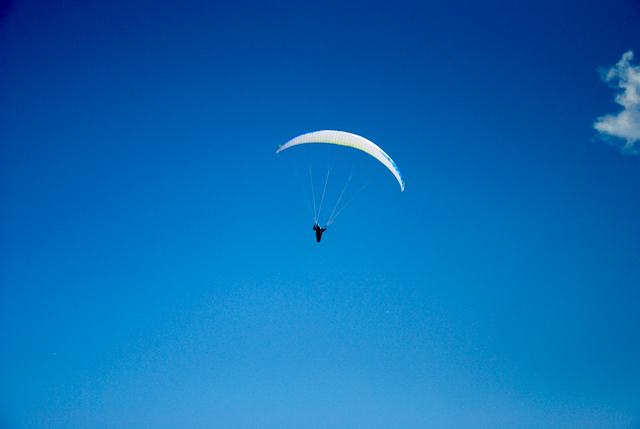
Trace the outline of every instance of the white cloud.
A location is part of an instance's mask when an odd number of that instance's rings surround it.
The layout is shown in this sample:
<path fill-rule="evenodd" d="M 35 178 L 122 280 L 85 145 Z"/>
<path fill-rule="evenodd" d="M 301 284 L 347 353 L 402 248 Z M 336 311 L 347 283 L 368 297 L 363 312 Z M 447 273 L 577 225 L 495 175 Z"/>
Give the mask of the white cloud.
<path fill-rule="evenodd" d="M 594 124 L 594 128 L 598 131 L 603 139 L 616 145 L 620 138 L 626 141 L 622 146 L 623 152 L 640 154 L 640 65 L 632 66 L 633 52 L 628 50 L 615 66 L 602 72 L 603 80 L 611 83 L 614 88 L 623 90 L 614 97 L 616 102 L 625 108 L 617 114 L 608 114 L 597 119 Z"/>

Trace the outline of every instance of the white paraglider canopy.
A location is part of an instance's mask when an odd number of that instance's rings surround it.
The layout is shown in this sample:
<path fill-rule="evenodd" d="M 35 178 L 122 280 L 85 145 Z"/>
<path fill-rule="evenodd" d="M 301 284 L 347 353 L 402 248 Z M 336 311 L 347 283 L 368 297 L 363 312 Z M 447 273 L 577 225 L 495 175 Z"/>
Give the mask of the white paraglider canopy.
<path fill-rule="evenodd" d="M 355 148 L 367 153 L 375 158 L 387 167 L 394 175 L 398 181 L 403 192 L 404 190 L 404 182 L 398 168 L 392 159 L 378 146 L 369 140 L 358 135 L 342 131 L 328 130 L 324 130 L 303 134 L 291 139 L 277 150 L 278 153 L 290 147 L 303 144 L 314 143 L 322 143 L 346 146 Z"/>

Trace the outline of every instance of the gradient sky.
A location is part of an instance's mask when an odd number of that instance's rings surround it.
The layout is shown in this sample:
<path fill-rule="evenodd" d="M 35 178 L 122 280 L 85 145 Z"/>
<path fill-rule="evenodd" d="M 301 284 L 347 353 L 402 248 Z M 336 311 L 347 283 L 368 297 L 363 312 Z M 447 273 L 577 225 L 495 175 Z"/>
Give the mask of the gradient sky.
<path fill-rule="evenodd" d="M 640 132 L 639 94 L 640 4 L 633 0 L 431 1 L 79 1 L 18 0 L 0 7 L 0 424 L 2 428 L 639 428 L 640 422 Z M 376 185 L 367 187 L 316 243 L 310 214 L 288 165 L 275 149 L 298 133 L 333 128 L 360 134 L 380 145 L 395 160 L 407 183 L 403 193 L 389 171 L 371 169 Z"/>

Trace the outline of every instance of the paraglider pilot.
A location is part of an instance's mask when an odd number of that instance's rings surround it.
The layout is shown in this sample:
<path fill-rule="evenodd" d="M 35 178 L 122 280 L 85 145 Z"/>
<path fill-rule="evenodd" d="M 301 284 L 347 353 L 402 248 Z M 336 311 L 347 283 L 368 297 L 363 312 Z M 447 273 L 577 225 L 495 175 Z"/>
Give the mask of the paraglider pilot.
<path fill-rule="evenodd" d="M 326 228 L 322 228 L 317 224 L 316 223 L 313 227 L 313 231 L 314 229 L 316 233 L 317 242 L 320 242 L 321 240 L 322 233 L 326 230 Z"/>

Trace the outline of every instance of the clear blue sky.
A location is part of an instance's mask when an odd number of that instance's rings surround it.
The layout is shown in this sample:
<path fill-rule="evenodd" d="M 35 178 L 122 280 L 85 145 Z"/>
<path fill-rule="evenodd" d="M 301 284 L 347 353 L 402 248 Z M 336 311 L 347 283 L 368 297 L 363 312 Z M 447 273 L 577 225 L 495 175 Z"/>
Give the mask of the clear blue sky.
<path fill-rule="evenodd" d="M 639 102 L 634 102 L 634 71 L 640 62 L 640 2 L 628 0 L 536 1 L 282 1 L 16 1 L 0 8 L 0 422 L 2 428 L 637 428 L 640 424 L 640 182 Z M 408 185 L 403 193 L 389 171 L 372 171 L 380 185 L 358 197 L 316 243 L 307 206 L 276 148 L 294 136 L 323 128 L 359 133 L 381 146 L 397 163 Z"/>

